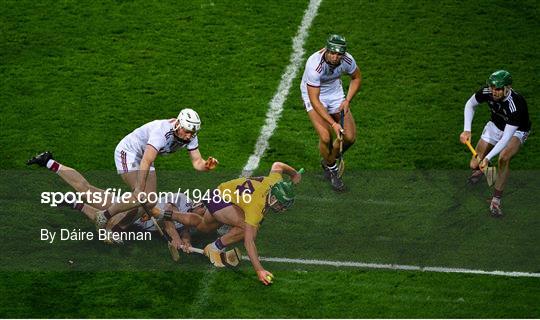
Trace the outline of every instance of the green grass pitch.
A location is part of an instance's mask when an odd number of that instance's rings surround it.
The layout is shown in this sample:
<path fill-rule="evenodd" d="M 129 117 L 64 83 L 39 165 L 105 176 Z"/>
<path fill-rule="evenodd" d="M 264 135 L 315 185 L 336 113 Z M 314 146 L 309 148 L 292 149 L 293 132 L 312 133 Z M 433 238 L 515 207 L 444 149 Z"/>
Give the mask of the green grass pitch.
<path fill-rule="evenodd" d="M 220 159 L 219 171 L 205 174 L 194 172 L 185 151 L 156 160 L 159 191 L 214 187 L 220 182 L 238 176 L 254 148 L 268 108 L 291 56 L 293 41 L 308 1 L 86 1 L 4 1 L 0 9 L 0 144 L 3 158 L 0 162 L 0 307 L 0 318 L 539 318 L 540 278 L 323 266 L 262 262 L 276 276 L 273 287 L 261 286 L 247 261 L 237 270 L 215 270 L 202 255 L 182 256 L 181 263 L 173 263 L 161 238 L 114 247 L 95 241 L 45 243 L 39 239 L 40 228 L 93 230 L 93 226 L 77 213 L 40 204 L 40 192 L 70 190 L 50 172 L 24 166 L 25 159 L 42 150 L 53 150 L 58 160 L 83 172 L 91 182 L 103 187 L 124 187 L 114 170 L 113 151 L 121 137 L 150 120 L 175 117 L 182 107 L 196 108 L 202 118 L 201 153 Z M 322 0 L 304 47 L 307 56 L 321 47 L 328 33 L 344 33 L 363 75 L 363 87 L 351 106 L 358 126 L 358 143 L 347 153 L 346 193 L 336 195 L 321 178 L 316 135 L 301 104 L 299 86 L 302 69 L 294 80 L 280 120 L 256 174 L 265 174 L 276 159 L 307 170 L 294 207 L 284 215 L 268 215 L 256 241 L 261 256 L 515 272 L 540 273 L 540 222 L 537 200 L 540 189 L 540 145 L 536 129 L 539 119 L 540 29 L 537 1 L 392 1 Z M 469 151 L 459 142 L 465 102 L 494 70 L 503 68 L 512 72 L 515 89 L 526 97 L 534 130 L 511 166 L 512 170 L 503 201 L 506 217 L 499 220 L 489 217 L 486 200 L 491 194 L 486 185 L 466 186 Z M 478 109 L 473 126 L 473 140 L 477 140 L 489 113 L 485 105 Z M 201 247 L 216 237 L 195 235 L 194 243 Z"/>

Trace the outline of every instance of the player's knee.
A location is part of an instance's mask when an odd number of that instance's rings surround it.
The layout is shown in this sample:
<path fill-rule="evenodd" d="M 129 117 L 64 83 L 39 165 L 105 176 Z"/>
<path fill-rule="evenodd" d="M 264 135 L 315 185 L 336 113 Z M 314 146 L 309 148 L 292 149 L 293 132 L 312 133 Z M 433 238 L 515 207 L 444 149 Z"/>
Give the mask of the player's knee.
<path fill-rule="evenodd" d="M 503 150 L 500 154 L 498 160 L 499 164 L 502 165 L 509 163 L 511 160 L 512 156 L 509 151 L 508 153 L 506 150 Z"/>
<path fill-rule="evenodd" d="M 353 145 L 356 141 L 356 137 L 352 136 L 353 137 L 349 137 L 345 136 L 344 139 L 345 137 L 344 143 L 348 145 L 349 147 Z"/>
<path fill-rule="evenodd" d="M 319 138 L 321 143 L 325 145 L 328 145 L 332 143 L 332 138 L 330 134 L 328 133 L 319 133 Z"/>
<path fill-rule="evenodd" d="M 474 158 L 472 158 L 470 162 L 470 169 L 474 169 L 472 170 L 478 169 L 479 163 L 478 165 L 478 161 Z"/>

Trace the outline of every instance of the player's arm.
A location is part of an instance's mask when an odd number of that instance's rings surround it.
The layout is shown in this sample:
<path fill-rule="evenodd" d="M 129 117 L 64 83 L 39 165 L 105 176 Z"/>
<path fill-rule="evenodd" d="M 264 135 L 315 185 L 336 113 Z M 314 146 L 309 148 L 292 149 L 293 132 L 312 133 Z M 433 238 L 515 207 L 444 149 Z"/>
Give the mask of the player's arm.
<path fill-rule="evenodd" d="M 270 280 L 268 280 L 268 276 L 273 277 L 271 273 L 264 269 L 259 259 L 257 249 L 255 243 L 256 236 L 257 234 L 258 228 L 247 223 L 245 223 L 244 240 L 244 245 L 245 247 L 251 262 L 257 274 L 258 278 L 261 282 L 266 285 L 270 284 Z"/>
<path fill-rule="evenodd" d="M 181 246 L 182 242 L 180 236 L 177 231 L 173 222 L 171 221 L 164 221 L 164 231 L 169 235 L 171 239 L 171 244 L 176 248 L 181 250 Z"/>
<path fill-rule="evenodd" d="M 475 96 L 477 95 L 473 94 L 466 103 L 465 105 L 464 112 L 464 129 L 460 136 L 460 142 L 464 144 L 469 140 L 471 139 L 471 131 L 472 123 L 476 109 L 479 104 Z"/>
<path fill-rule="evenodd" d="M 271 173 L 278 173 L 282 174 L 284 173 L 290 176 L 291 177 L 291 181 L 296 184 L 300 182 L 301 178 L 301 174 L 292 167 L 282 162 L 274 162 L 271 168 Z"/>
<path fill-rule="evenodd" d="M 218 163 L 217 159 L 210 157 L 206 160 L 203 159 L 201 154 L 198 148 L 190 151 L 189 152 L 192 164 L 194 169 L 198 171 L 209 171 L 215 169 Z"/>
<path fill-rule="evenodd" d="M 486 156 L 483 160 L 480 165 L 481 169 L 488 165 L 489 161 L 494 157 L 497 155 L 507 146 L 515 132 L 517 131 L 518 127 L 518 126 L 507 124 L 506 123 L 502 138 L 497 142 L 493 148 Z"/>
<path fill-rule="evenodd" d="M 307 90 L 309 99 L 311 104 L 313 108 L 329 125 L 333 125 L 335 123 L 334 119 L 330 116 L 324 106 L 320 100 L 320 87 L 307 84 Z"/>
<path fill-rule="evenodd" d="M 361 77 L 361 73 L 358 67 L 356 67 L 352 74 L 350 74 L 351 81 L 350 82 L 348 92 L 345 98 L 345 99 L 340 106 L 340 110 L 345 110 L 345 113 L 349 112 L 350 107 L 350 103 L 360 89 L 361 87 L 361 83 L 362 79 Z"/>
<path fill-rule="evenodd" d="M 147 145 L 142 158 L 140 164 L 138 175 L 137 183 L 136 187 L 134 191 L 135 193 L 140 192 L 144 192 L 146 186 L 146 182 L 148 175 L 149 170 L 152 164 L 156 159 L 158 154 L 158 150 L 153 146 L 147 143 Z"/>
<path fill-rule="evenodd" d="M 181 232 L 180 235 L 182 246 L 182 250 L 186 253 L 190 253 L 189 247 L 191 247 L 191 236 L 190 231 L 188 227 L 184 227 Z"/>

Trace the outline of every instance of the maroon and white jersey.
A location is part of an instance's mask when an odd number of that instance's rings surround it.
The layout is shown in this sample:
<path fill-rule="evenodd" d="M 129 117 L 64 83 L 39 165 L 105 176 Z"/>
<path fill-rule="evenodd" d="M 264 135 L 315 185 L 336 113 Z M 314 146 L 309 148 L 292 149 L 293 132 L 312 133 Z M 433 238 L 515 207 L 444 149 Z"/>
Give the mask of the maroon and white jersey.
<path fill-rule="evenodd" d="M 344 74 L 350 75 L 356 70 L 357 66 L 355 60 L 349 53 L 345 53 L 342 58 L 341 63 L 337 66 L 333 66 L 327 63 L 324 58 L 325 49 L 323 48 L 310 56 L 307 61 L 301 83 L 301 87 L 302 97 L 304 101 L 309 101 L 307 90 L 307 85 L 320 88 L 320 97 L 336 98 L 344 96 L 341 79 L 339 78 Z"/>
<path fill-rule="evenodd" d="M 190 151 L 194 150 L 198 148 L 198 139 L 196 136 L 190 141 L 185 141 L 181 140 L 175 136 L 173 126 L 176 119 L 157 120 L 147 123 L 136 129 L 121 140 L 119 144 L 123 150 L 134 154 L 136 158 L 142 158 L 147 145 L 151 145 L 157 150 L 160 155 L 166 155 L 177 151 L 184 148 Z"/>

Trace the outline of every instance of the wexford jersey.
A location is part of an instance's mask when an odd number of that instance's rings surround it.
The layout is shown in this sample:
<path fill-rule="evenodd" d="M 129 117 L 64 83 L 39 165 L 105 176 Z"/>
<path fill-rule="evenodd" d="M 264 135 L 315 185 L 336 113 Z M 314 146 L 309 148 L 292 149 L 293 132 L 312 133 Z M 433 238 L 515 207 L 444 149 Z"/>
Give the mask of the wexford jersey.
<path fill-rule="evenodd" d="M 173 126 L 176 119 L 171 119 L 167 120 L 157 120 L 147 123 L 136 129 L 125 137 L 118 145 L 122 145 L 123 149 L 134 153 L 141 159 L 147 144 L 151 145 L 157 150 L 159 154 L 164 155 L 172 153 L 182 148 L 187 148 L 188 152 L 198 148 L 198 138 L 194 137 L 191 141 L 183 141 L 178 139 L 174 134 Z"/>
<path fill-rule="evenodd" d="M 349 53 L 345 53 L 342 57 L 341 63 L 335 67 L 325 62 L 324 57 L 325 49 L 321 49 L 308 58 L 301 83 L 301 90 L 304 100 L 309 99 L 307 91 L 307 85 L 315 87 L 320 87 L 320 96 L 335 95 L 343 96 L 343 91 L 340 77 L 343 74 L 351 75 L 357 67 L 354 58 Z"/>
<path fill-rule="evenodd" d="M 531 128 L 531 123 L 529 117 L 528 109 L 526 101 L 523 96 L 511 89 L 511 93 L 506 97 L 499 101 L 494 101 L 490 90 L 488 87 L 484 87 L 475 93 L 475 98 L 478 103 L 487 102 L 491 112 L 491 121 L 496 125 L 498 129 L 503 131 L 506 124 L 517 126 L 519 131 L 529 132 Z"/>
<path fill-rule="evenodd" d="M 228 181 L 221 184 L 218 187 L 222 195 L 231 195 L 231 202 L 238 206 L 244 211 L 245 217 L 245 222 L 257 228 L 264 217 L 266 206 L 266 200 L 268 193 L 273 185 L 283 179 L 281 173 L 273 172 L 267 176 L 263 177 L 252 177 L 246 178 L 244 177 Z M 252 197 L 242 197 L 242 192 L 249 193 Z"/>

